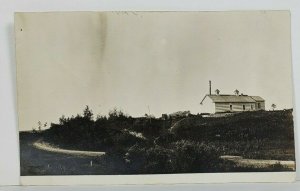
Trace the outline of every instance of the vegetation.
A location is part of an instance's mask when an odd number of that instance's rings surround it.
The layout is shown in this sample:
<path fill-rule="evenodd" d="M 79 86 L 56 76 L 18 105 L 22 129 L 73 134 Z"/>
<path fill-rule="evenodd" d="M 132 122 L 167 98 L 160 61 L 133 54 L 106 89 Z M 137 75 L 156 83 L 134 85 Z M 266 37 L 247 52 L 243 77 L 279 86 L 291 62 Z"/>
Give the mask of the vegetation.
<path fill-rule="evenodd" d="M 20 134 L 21 142 L 26 142 L 26 138 L 32 140 L 42 139 L 47 142 L 62 148 L 69 149 L 101 151 L 106 151 L 106 155 L 93 159 L 101 172 L 93 171 L 94 174 L 122 174 L 182 173 L 213 172 L 258 171 L 258 169 L 237 167 L 233 162 L 225 161 L 219 157 L 225 155 L 238 155 L 245 158 L 262 159 L 295 160 L 292 110 L 244 112 L 222 117 L 204 117 L 190 114 L 183 116 L 178 115 L 170 116 L 164 115 L 160 118 L 149 116 L 134 118 L 117 109 L 111 110 L 106 117 L 99 115 L 95 117 L 91 109 L 87 105 L 82 114 L 70 117 L 62 116 L 57 124 L 51 123 L 50 128 L 46 129 L 47 124 L 38 123 L 38 131 Z M 290 170 L 279 165 L 266 169 L 259 169 L 259 171 L 273 171 Z M 31 172 L 26 167 L 23 171 Z"/>
<path fill-rule="evenodd" d="M 182 141 L 171 142 L 167 147 L 163 147 L 159 145 L 155 145 L 151 147 L 140 147 L 139 145 L 135 145 L 129 149 L 125 156 L 125 159 L 129 166 L 131 171 L 141 174 L 142 173 L 184 173 L 207 172 L 212 172 L 220 170 L 221 165 L 223 161 L 219 157 L 214 147 L 202 143 L 190 141 L 180 140 Z"/>
<path fill-rule="evenodd" d="M 171 130 L 177 138 L 196 141 L 204 141 L 208 144 L 211 144 L 221 149 L 220 154 L 227 155 L 240 155 L 246 158 L 271 159 L 286 160 L 295 160 L 294 155 L 294 142 L 293 125 L 292 110 L 284 110 L 280 111 L 271 111 L 273 112 L 266 111 L 244 112 L 230 116 L 214 118 L 206 118 L 192 117 L 179 121 Z"/>

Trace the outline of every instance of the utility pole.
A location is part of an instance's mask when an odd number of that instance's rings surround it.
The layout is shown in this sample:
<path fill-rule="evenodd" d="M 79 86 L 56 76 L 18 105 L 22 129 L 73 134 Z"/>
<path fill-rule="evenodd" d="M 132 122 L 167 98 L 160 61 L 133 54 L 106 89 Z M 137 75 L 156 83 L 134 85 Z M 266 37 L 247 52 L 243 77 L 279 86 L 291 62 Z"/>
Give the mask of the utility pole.
<path fill-rule="evenodd" d="M 209 95 L 211 95 L 211 80 L 209 80 Z"/>

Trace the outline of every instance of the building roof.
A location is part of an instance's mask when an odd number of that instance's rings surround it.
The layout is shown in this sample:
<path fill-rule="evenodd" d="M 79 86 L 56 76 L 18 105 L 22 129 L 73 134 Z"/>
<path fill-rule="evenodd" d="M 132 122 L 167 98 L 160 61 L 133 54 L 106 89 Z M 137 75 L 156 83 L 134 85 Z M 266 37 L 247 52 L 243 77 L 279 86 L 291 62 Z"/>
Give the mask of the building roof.
<path fill-rule="evenodd" d="M 214 103 L 254 103 L 258 101 L 264 101 L 264 99 L 259 96 L 255 96 L 241 95 L 224 95 L 220 94 L 222 95 L 217 95 L 213 94 L 215 95 L 206 95 L 201 102 L 201 105 L 207 96 L 208 97 L 211 98 Z"/>
<path fill-rule="evenodd" d="M 264 99 L 259 96 L 249 96 L 256 101 L 266 101 Z"/>

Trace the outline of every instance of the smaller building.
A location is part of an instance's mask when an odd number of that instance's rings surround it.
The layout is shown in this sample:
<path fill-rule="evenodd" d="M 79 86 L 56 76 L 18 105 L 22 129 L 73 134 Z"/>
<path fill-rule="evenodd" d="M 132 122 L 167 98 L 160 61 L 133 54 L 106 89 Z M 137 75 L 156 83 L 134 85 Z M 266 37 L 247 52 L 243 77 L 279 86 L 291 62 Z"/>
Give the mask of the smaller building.
<path fill-rule="evenodd" d="M 203 99 L 200 104 L 202 105 L 201 112 L 204 113 L 210 113 L 229 112 L 235 112 L 250 111 L 265 110 L 265 100 L 259 96 L 238 95 L 213 94 L 207 94 Z"/>
<path fill-rule="evenodd" d="M 169 116 L 169 117 L 174 118 L 186 117 L 190 115 L 191 114 L 190 111 L 176 111 L 178 112 L 171 113 Z"/>

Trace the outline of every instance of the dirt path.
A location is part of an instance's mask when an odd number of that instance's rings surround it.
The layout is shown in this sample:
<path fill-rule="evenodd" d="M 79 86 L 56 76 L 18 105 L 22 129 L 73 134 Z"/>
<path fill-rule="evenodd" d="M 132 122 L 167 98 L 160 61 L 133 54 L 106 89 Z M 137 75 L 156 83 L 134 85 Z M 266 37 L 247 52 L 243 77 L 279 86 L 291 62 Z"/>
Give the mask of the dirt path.
<path fill-rule="evenodd" d="M 138 132 L 132 131 L 125 129 L 124 132 L 130 133 L 129 134 L 134 136 L 138 138 L 146 140 L 146 136 L 145 138 L 143 134 Z"/>
<path fill-rule="evenodd" d="M 250 167 L 253 166 L 257 168 L 267 168 L 273 165 L 279 164 L 290 169 L 295 170 L 295 161 L 287 161 L 273 160 L 269 160 L 251 159 L 245 159 L 240 156 L 234 156 L 227 155 L 219 157 L 226 160 L 234 161 L 238 166 L 246 167 Z"/>
<path fill-rule="evenodd" d="M 50 152 L 66 154 L 70 155 L 81 156 L 93 156 L 93 157 L 97 156 L 101 156 L 105 154 L 105 152 L 86 151 L 74 150 L 60 149 L 62 148 L 54 147 L 52 146 L 47 143 L 41 141 L 37 141 L 33 143 L 33 146 L 38 149 Z"/>
<path fill-rule="evenodd" d="M 182 118 L 184 119 L 181 119 L 173 124 L 170 128 L 169 130 L 172 132 L 175 130 L 173 129 L 176 129 L 179 124 L 184 120 L 186 120 L 186 118 Z"/>

